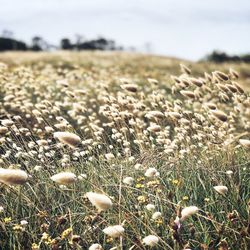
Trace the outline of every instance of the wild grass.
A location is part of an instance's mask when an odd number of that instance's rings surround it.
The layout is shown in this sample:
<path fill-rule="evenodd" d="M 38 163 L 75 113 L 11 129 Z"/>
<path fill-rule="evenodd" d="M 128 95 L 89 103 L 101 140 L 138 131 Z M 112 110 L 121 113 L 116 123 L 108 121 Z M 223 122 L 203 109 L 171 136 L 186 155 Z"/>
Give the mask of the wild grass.
<path fill-rule="evenodd" d="M 55 57 L 45 54 L 28 54 L 22 58 L 15 54 L 0 56 L 3 62 L 0 66 L 0 113 L 1 117 L 0 134 L 0 249 L 155 249 L 248 249 L 250 242 L 250 188 L 249 184 L 250 148 L 250 99 L 245 77 L 241 80 L 243 65 L 235 65 L 233 72 L 224 66 L 206 65 L 191 65 L 187 62 L 179 67 L 180 60 L 148 57 L 137 55 L 92 53 L 83 55 L 66 53 Z M 106 196 L 101 198 L 88 192 L 100 193 Z M 13 171 L 9 169 L 20 169 L 25 172 Z"/>

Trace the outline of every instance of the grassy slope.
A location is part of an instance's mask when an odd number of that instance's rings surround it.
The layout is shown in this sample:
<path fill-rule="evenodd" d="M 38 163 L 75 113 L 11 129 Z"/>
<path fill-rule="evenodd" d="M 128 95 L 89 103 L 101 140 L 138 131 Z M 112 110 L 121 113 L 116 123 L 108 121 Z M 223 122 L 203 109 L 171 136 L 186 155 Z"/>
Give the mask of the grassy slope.
<path fill-rule="evenodd" d="M 130 78 L 140 86 L 145 96 L 145 105 L 151 110 L 165 111 L 161 106 L 161 101 L 153 100 L 151 94 L 155 91 L 163 94 L 165 99 L 173 103 L 177 100 L 181 100 L 183 109 L 194 112 L 192 105 L 177 94 L 171 95 L 170 75 L 180 75 L 179 60 L 175 59 L 123 53 L 107 53 L 93 52 L 71 53 L 62 52 L 54 55 L 43 53 L 34 54 L 16 53 L 0 54 L 0 60 L 9 64 L 9 69 L 1 71 L 1 89 L 2 115 L 20 114 L 24 120 L 17 125 L 29 128 L 31 135 L 20 137 L 13 130 L 7 135 L 12 141 L 2 142 L 2 155 L 10 150 L 12 155 L 2 158 L 2 167 L 20 164 L 33 178 L 25 185 L 16 187 L 0 186 L 0 203 L 5 209 L 0 215 L 0 245 L 5 249 L 30 249 L 32 243 L 38 243 L 43 250 L 61 245 L 65 249 L 77 248 L 86 249 L 93 243 L 99 242 L 105 250 L 123 245 L 123 249 L 143 249 L 141 239 L 150 234 L 156 234 L 161 238 L 157 249 L 184 249 L 188 244 L 191 249 L 215 249 L 228 246 L 232 249 L 246 249 L 249 242 L 249 224 L 249 151 L 237 146 L 237 142 L 225 146 L 218 137 L 217 145 L 211 145 L 204 139 L 202 145 L 182 155 L 178 150 L 188 148 L 192 142 L 198 146 L 198 142 L 184 140 L 182 146 L 170 156 L 161 152 L 162 146 L 156 143 L 157 136 L 150 140 L 150 147 L 138 148 L 132 142 L 135 138 L 130 134 L 125 140 L 131 142 L 131 154 L 135 159 L 122 156 L 109 160 L 105 159 L 105 153 L 111 152 L 116 156 L 125 148 L 111 138 L 111 128 L 120 130 L 123 126 L 119 123 L 105 129 L 100 144 L 101 150 L 93 143 L 81 148 L 82 151 L 90 151 L 86 155 L 73 159 L 74 150 L 67 147 L 57 148 L 51 134 L 38 133 L 35 129 L 36 118 L 31 111 L 37 107 L 18 109 L 20 107 L 10 108 L 2 98 L 16 90 L 9 91 L 9 83 L 24 90 L 24 97 L 34 104 L 46 99 L 59 108 L 58 112 L 49 117 L 52 108 L 48 107 L 49 114 L 44 113 L 42 117 L 47 125 L 54 127 L 56 116 L 63 116 L 70 124 L 68 129 L 80 135 L 82 139 L 91 138 L 98 141 L 90 125 L 94 120 L 102 127 L 108 120 L 98 113 L 99 107 L 104 104 L 100 98 L 107 89 L 107 95 L 118 96 L 120 78 Z M 51 139 L 50 148 L 56 152 L 54 157 L 44 156 L 43 162 L 38 159 L 36 154 L 19 158 L 14 157 L 16 152 L 13 148 L 13 142 L 22 148 L 22 152 L 31 152 L 27 143 L 42 138 Z M 191 66 L 194 76 L 201 76 L 204 71 L 209 72 L 216 69 L 222 70 L 231 66 L 240 72 L 243 78 L 239 81 L 246 90 L 249 84 L 249 65 L 214 65 L 203 63 L 196 64 L 184 61 L 186 65 Z M 114 206 L 106 212 L 98 215 L 84 195 L 88 191 L 101 191 L 113 198 Z M 66 169 L 72 171 L 77 175 L 85 173 L 88 178 L 62 189 L 50 180 L 50 176 Z M 184 221 L 181 231 L 175 230 L 174 221 L 182 207 L 194 205 L 200 208 L 199 214 Z M 65 98 L 66 92 L 55 84 L 55 79 L 68 78 L 71 92 L 81 87 L 87 91 L 86 97 Z M 124 222 L 125 232 L 123 239 L 113 240 L 104 236 L 102 229 L 106 226 L 120 223 Z M 81 126 L 77 122 L 80 118 L 66 113 L 73 108 L 73 103 L 81 103 L 86 109 L 91 108 L 89 112 L 84 110 L 83 115 L 86 119 Z M 163 215 L 159 220 L 151 220 L 152 213 L 146 210 L 145 206 L 152 202 Z M 154 167 L 161 173 L 159 178 L 148 178 L 143 175 L 148 167 Z M 73 234 L 81 237 L 78 243 L 72 243 L 72 236 L 63 239 L 62 234 L 68 228 L 73 228 Z M 241 113 L 231 125 L 239 131 L 231 132 L 233 136 L 246 132 L 237 119 L 241 120 Z M 226 196 L 220 195 L 214 191 L 213 186 L 221 184 L 226 185 L 229 190 Z M 162 128 L 168 125 L 172 128 L 179 126 L 178 121 L 166 120 L 158 122 Z M 233 110 L 233 104 L 221 102 L 215 97 L 219 106 L 228 113 Z M 14 226 L 19 224 L 23 218 L 29 222 L 24 231 L 14 230 Z M 131 187 L 122 183 L 125 176 L 132 176 L 135 181 Z M 147 78 L 155 78 L 161 83 L 157 86 L 147 86 Z M 214 123 L 217 130 L 227 134 L 228 129 Z M 68 155 L 71 159 L 66 165 L 62 165 L 63 155 Z M 195 111 L 209 118 L 203 109 Z M 36 165 L 42 165 L 42 171 L 33 170 Z M 40 240 L 44 232 L 49 233 L 47 239 Z M 138 171 L 134 167 L 137 162 L 143 165 Z M 144 100 L 141 96 L 131 96 L 137 100 Z M 233 175 L 226 174 L 227 170 L 233 170 Z M 31 114 L 31 119 L 24 118 L 27 113 Z M 26 70 L 17 67 L 27 65 Z M 40 147 L 36 145 L 33 150 L 38 151 Z M 134 128 L 139 136 L 139 127 Z M 55 100 L 63 102 L 56 105 Z M 7 217 L 11 217 L 11 221 L 7 222 Z M 108 84 L 103 87 L 100 82 Z M 209 126 L 214 122 L 209 120 Z M 43 128 L 41 123 L 37 128 Z"/>

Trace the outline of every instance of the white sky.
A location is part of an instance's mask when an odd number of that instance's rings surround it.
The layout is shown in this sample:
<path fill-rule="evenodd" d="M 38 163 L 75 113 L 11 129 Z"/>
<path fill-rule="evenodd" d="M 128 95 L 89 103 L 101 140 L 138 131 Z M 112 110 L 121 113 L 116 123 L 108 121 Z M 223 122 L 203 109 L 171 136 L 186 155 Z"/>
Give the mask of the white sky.
<path fill-rule="evenodd" d="M 134 46 L 141 50 L 146 49 L 144 45 L 148 42 L 152 44 L 152 52 L 156 54 L 160 54 L 180 57 L 194 60 L 199 59 L 214 49 L 222 50 L 232 54 L 245 53 L 250 52 L 250 0 L 128 0 L 0 0 L 0 34 L 3 29 L 7 29 L 13 31 L 16 38 L 29 42 L 34 35 L 40 35 L 53 44 L 59 44 L 59 40 L 63 37 L 68 37 L 74 40 L 76 34 L 80 34 L 87 38 L 95 38 L 99 35 L 114 39 L 117 43 L 126 46 Z"/>

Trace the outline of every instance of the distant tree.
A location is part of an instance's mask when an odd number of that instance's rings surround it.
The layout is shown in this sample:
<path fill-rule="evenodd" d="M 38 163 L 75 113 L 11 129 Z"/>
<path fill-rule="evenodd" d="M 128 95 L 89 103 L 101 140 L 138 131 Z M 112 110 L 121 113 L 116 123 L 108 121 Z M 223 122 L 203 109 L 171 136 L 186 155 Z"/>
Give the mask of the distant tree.
<path fill-rule="evenodd" d="M 210 61 L 217 62 L 215 63 L 220 63 L 228 60 L 228 58 L 227 54 L 223 52 L 214 51 L 209 55 L 207 56 L 207 60 Z"/>
<path fill-rule="evenodd" d="M 34 36 L 32 39 L 32 44 L 30 48 L 30 49 L 34 51 L 38 51 L 47 50 L 48 49 L 48 45 L 47 43 L 42 37 L 38 36 Z"/>
<path fill-rule="evenodd" d="M 123 49 L 121 46 L 117 47 L 114 40 L 110 40 L 102 37 L 99 37 L 99 38 L 82 42 L 81 43 L 77 43 L 74 47 L 79 50 L 121 50 Z"/>
<path fill-rule="evenodd" d="M 81 44 L 84 43 L 84 39 L 85 41 L 84 36 L 83 36 L 79 34 L 74 35 L 76 36 L 76 43 L 74 47 L 78 49 Z"/>
<path fill-rule="evenodd" d="M 73 44 L 72 46 L 70 39 L 66 38 L 62 38 L 64 39 L 61 39 L 60 46 L 61 49 L 65 50 L 69 50 L 73 48 Z"/>
<path fill-rule="evenodd" d="M 20 50 L 23 51 L 27 50 L 27 46 L 24 42 L 18 41 L 14 39 L 2 37 L 0 37 L 0 51 L 16 50 Z"/>
<path fill-rule="evenodd" d="M 250 54 L 242 56 L 242 61 L 247 62 L 245 63 L 250 63 Z"/>
<path fill-rule="evenodd" d="M 225 53 L 226 52 L 213 51 L 212 53 L 207 56 L 206 56 L 204 60 L 213 62 L 217 63 L 230 62 L 243 62 L 250 63 L 250 55 L 244 55 L 240 56 L 236 55 L 231 56 Z"/>

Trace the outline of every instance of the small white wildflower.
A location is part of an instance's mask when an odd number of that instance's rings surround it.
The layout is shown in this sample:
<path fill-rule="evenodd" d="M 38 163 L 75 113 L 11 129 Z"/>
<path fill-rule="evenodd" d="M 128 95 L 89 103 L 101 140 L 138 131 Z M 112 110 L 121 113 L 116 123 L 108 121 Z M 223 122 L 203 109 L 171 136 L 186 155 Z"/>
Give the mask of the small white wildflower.
<path fill-rule="evenodd" d="M 137 171 L 138 170 L 142 168 L 142 164 L 138 163 L 137 164 L 136 163 L 134 167 Z"/>
<path fill-rule="evenodd" d="M 23 227 L 24 226 L 28 224 L 28 221 L 26 220 L 21 220 L 20 223 Z"/>
<path fill-rule="evenodd" d="M 232 170 L 228 170 L 227 172 L 226 170 L 226 174 L 230 176 L 234 173 L 233 172 Z"/>
<path fill-rule="evenodd" d="M 59 185 L 59 188 L 63 190 L 66 190 L 67 189 L 66 185 Z"/>
<path fill-rule="evenodd" d="M 159 176 L 159 172 L 154 168 L 148 168 L 145 173 L 145 176 L 148 177 L 154 177 Z"/>
<path fill-rule="evenodd" d="M 152 212 L 153 211 L 155 210 L 155 205 L 153 204 L 147 204 L 146 207 L 147 210 Z"/>
<path fill-rule="evenodd" d="M 123 183 L 129 185 L 133 185 L 134 181 L 134 178 L 130 177 L 126 177 L 123 179 Z"/>
<path fill-rule="evenodd" d="M 96 244 L 92 244 L 89 248 L 89 250 L 103 250 L 102 246 L 100 244 L 94 243 Z"/>
<path fill-rule="evenodd" d="M 142 242 L 146 245 L 152 247 L 156 246 L 158 244 L 159 240 L 159 238 L 157 236 L 153 235 L 149 235 L 147 236 L 144 238 L 143 238 Z"/>
<path fill-rule="evenodd" d="M 156 220 L 162 217 L 162 216 L 161 212 L 155 212 L 154 214 L 153 212 L 152 219 L 155 220 Z"/>
<path fill-rule="evenodd" d="M 106 155 L 105 153 L 105 158 L 108 160 L 114 159 L 116 157 L 111 153 L 107 153 Z"/>
<path fill-rule="evenodd" d="M 40 171 L 42 168 L 42 166 L 38 165 L 37 164 L 34 168 L 35 171 Z"/>

